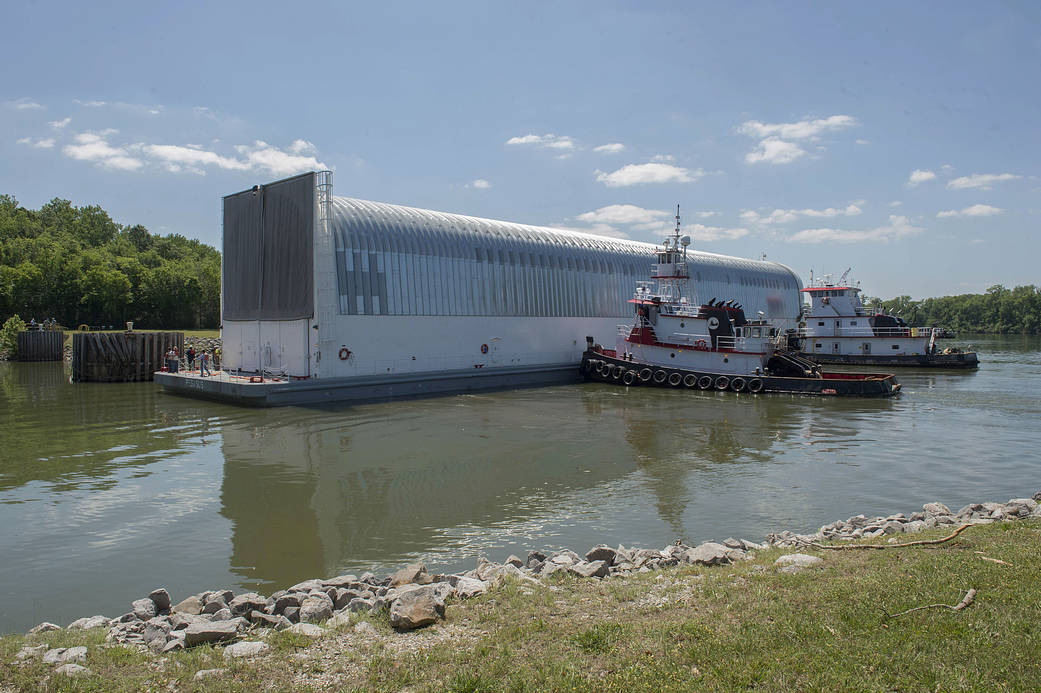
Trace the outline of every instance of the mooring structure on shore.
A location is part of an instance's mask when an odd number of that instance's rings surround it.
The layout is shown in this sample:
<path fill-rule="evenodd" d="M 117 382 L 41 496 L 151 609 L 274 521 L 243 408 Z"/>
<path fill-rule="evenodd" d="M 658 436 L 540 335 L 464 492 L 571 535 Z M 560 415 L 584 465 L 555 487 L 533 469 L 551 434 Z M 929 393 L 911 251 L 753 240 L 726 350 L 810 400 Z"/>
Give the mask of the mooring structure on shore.
<path fill-rule="evenodd" d="M 128 332 L 121 333 L 74 333 L 73 338 L 72 376 L 73 382 L 115 382 L 152 381 L 154 372 L 161 370 L 165 364 L 166 353 L 173 347 L 179 355 L 184 354 L 184 334 L 180 332 Z"/>
<path fill-rule="evenodd" d="M 60 330 L 50 330 L 33 329 L 19 332 L 17 336 L 17 353 L 19 361 L 62 361 L 64 353 L 64 347 L 65 333 Z"/>

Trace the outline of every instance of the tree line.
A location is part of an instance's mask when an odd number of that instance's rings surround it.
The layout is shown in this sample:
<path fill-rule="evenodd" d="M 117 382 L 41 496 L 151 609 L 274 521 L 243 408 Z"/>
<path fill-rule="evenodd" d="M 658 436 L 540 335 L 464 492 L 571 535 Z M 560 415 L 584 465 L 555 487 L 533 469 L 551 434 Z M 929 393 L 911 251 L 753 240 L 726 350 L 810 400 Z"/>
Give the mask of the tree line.
<path fill-rule="evenodd" d="M 0 195 L 0 320 L 17 313 L 26 322 L 54 318 L 63 326 L 74 327 L 81 324 L 122 326 L 128 320 L 143 328 L 215 328 L 219 326 L 220 254 L 214 247 L 176 234 L 162 236 L 150 233 L 143 225 L 118 225 L 101 206 L 76 207 L 67 200 L 55 198 L 37 210 L 23 208 L 11 195 Z"/>
<path fill-rule="evenodd" d="M 903 317 L 911 326 L 924 326 L 929 325 L 949 328 L 961 332 L 1008 334 L 1041 334 L 1041 287 L 1030 285 L 1010 289 L 996 284 L 982 294 L 966 294 L 933 298 L 916 301 L 909 296 L 899 296 L 893 299 L 865 298 L 868 308 L 877 309 Z"/>

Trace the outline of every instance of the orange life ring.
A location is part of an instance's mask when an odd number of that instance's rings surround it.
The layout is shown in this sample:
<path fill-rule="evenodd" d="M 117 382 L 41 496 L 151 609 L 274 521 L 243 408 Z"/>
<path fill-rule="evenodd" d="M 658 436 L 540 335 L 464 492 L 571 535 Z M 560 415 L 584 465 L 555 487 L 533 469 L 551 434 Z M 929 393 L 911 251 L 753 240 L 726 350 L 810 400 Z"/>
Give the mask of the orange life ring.
<path fill-rule="evenodd" d="M 707 344 L 706 340 L 700 339 L 695 342 L 694 346 L 697 348 L 706 348 Z"/>
<path fill-rule="evenodd" d="M 351 356 L 351 351 L 345 347 L 342 347 L 339 352 L 339 360 L 346 360 Z"/>
<path fill-rule="evenodd" d="M 482 344 L 480 348 L 481 353 L 483 354 L 487 354 L 489 350 L 489 348 L 487 344 Z"/>

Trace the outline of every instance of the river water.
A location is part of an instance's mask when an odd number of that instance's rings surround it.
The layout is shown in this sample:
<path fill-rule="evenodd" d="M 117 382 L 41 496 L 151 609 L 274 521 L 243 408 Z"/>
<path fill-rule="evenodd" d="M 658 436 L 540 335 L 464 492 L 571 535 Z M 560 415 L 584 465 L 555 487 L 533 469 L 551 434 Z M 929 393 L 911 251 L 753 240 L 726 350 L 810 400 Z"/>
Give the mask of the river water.
<path fill-rule="evenodd" d="M 0 364 L 0 632 L 23 631 L 44 619 L 63 624 L 90 614 L 121 615 L 133 600 L 162 585 L 178 600 L 207 588 L 270 592 L 303 579 L 371 569 L 380 574 L 420 559 L 433 571 L 470 569 L 481 555 L 497 561 L 528 550 L 567 547 L 583 552 L 598 543 L 660 547 L 679 539 L 692 542 L 736 536 L 755 540 L 780 529 L 808 531 L 851 514 L 909 512 L 934 499 L 952 505 L 1030 495 L 1041 488 L 1041 337 L 973 337 L 970 343 L 982 353 L 979 371 L 899 371 L 904 394 L 887 400 L 735 395 L 584 384 L 368 405 L 255 410 L 164 395 L 152 383 L 71 385 L 62 364 Z"/>

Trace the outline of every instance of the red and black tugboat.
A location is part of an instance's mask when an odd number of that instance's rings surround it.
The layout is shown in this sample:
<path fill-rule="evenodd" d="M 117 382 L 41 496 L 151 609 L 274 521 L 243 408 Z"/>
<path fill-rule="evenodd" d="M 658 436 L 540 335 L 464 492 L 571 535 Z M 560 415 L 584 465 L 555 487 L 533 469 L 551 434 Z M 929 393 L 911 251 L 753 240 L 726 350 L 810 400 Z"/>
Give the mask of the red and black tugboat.
<path fill-rule="evenodd" d="M 829 372 L 798 354 L 778 347 L 780 339 L 777 328 L 761 316 L 749 321 L 740 305 L 731 300 L 697 303 L 692 289 L 685 258 L 690 236 L 681 236 L 678 207 L 675 231 L 657 252 L 657 262 L 652 265 L 651 281 L 639 282 L 633 299 L 635 323 L 620 327 L 615 349 L 606 349 L 587 337 L 588 346 L 580 365 L 585 378 L 618 384 L 757 393 L 788 393 L 841 396 L 894 396 L 901 388 L 892 374 Z"/>

